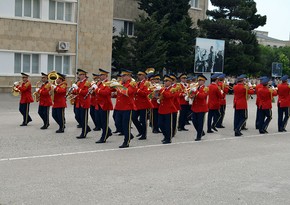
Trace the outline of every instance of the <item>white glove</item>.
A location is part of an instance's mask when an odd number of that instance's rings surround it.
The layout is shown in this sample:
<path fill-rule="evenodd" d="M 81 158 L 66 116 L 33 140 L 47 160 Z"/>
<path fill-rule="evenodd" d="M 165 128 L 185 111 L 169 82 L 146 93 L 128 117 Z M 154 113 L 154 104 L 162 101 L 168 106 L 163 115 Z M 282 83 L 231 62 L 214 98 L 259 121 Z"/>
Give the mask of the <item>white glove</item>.
<path fill-rule="evenodd" d="M 194 87 L 190 89 L 192 90 L 190 91 L 196 92 L 197 88 L 196 87 Z"/>
<path fill-rule="evenodd" d="M 53 89 L 57 88 L 55 87 L 57 86 L 53 84 L 51 85 Z"/>
<path fill-rule="evenodd" d="M 157 91 L 161 90 L 162 87 L 159 85 L 157 87 L 156 85 L 155 91 Z"/>
<path fill-rule="evenodd" d="M 226 85 L 229 85 L 231 83 L 228 81 L 227 80 Z"/>
<path fill-rule="evenodd" d="M 221 90 L 221 94 L 225 93 L 223 92 L 225 91 Z"/>
<path fill-rule="evenodd" d="M 35 88 L 35 91 L 38 92 L 39 90 L 39 88 Z"/>
<path fill-rule="evenodd" d="M 121 83 L 115 81 L 110 84 L 111 87 L 115 86 L 119 86 L 120 84 Z"/>
<path fill-rule="evenodd" d="M 18 86 L 19 84 L 18 80 L 17 82 L 14 82 L 14 86 Z"/>
<path fill-rule="evenodd" d="M 73 85 L 72 83 L 72 87 L 75 89 L 78 89 L 78 87 L 75 83 Z"/>
<path fill-rule="evenodd" d="M 92 87 L 94 89 L 98 88 L 99 87 L 95 84 L 93 84 Z"/>

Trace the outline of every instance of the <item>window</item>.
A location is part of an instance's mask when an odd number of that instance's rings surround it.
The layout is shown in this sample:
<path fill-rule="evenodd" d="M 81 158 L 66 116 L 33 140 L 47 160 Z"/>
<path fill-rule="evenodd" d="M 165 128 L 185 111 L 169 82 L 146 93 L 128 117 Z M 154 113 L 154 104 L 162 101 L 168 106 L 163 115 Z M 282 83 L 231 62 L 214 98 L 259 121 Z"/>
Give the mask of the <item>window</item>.
<path fill-rule="evenodd" d="M 40 0 L 15 0 L 15 16 L 22 17 L 40 18 Z"/>
<path fill-rule="evenodd" d="M 134 31 L 133 33 L 134 27 L 133 22 L 124 21 L 124 33 L 131 36 L 134 35 Z"/>
<path fill-rule="evenodd" d="M 49 1 L 49 20 L 53 20 L 68 21 L 72 22 L 73 20 L 73 3 L 69 2 L 61 2 L 50 0 Z"/>
<path fill-rule="evenodd" d="M 198 8 L 199 6 L 199 0 L 190 0 L 189 3 L 190 4 L 192 8 Z"/>
<path fill-rule="evenodd" d="M 23 72 L 27 73 L 38 74 L 39 72 L 39 66 L 40 64 L 39 59 L 39 55 L 37 54 L 27 54 L 15 53 L 14 56 L 14 73 L 19 73 Z"/>
<path fill-rule="evenodd" d="M 70 74 L 70 70 L 71 60 L 70 56 L 60 56 L 48 55 L 48 61 L 47 65 L 48 65 L 47 71 L 50 72 L 55 70 L 56 71 L 63 74 Z"/>

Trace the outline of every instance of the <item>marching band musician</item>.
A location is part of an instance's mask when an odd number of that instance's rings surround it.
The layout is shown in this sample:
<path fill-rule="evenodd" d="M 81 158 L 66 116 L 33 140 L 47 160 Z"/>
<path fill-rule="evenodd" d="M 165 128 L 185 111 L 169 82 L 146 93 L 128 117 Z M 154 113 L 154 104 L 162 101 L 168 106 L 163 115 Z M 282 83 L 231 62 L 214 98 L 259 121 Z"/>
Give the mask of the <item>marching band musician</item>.
<path fill-rule="evenodd" d="M 152 96 L 151 102 L 153 106 L 153 108 L 151 110 L 151 120 L 152 132 L 156 134 L 161 133 L 158 126 L 158 112 L 159 104 L 157 100 L 158 100 L 158 96 L 153 93 Z M 153 76 L 149 78 L 154 86 L 160 86 L 161 88 L 160 81 L 160 75 L 158 74 L 154 74 Z"/>
<path fill-rule="evenodd" d="M 78 124 L 77 123 L 77 128 L 81 128 L 80 114 L 79 97 L 76 93 L 73 87 L 69 88 L 72 89 L 70 96 L 71 94 L 73 98 L 73 99 L 70 100 L 73 105 L 73 109 L 75 116 L 75 120 L 76 120 Z M 74 83 L 77 85 L 79 85 L 80 81 L 78 76 L 78 72 L 76 73 L 77 77 L 77 81 Z"/>
<path fill-rule="evenodd" d="M 258 95 L 260 100 L 259 107 L 261 109 L 261 113 L 259 125 L 259 132 L 260 134 L 264 134 L 268 133 L 267 130 L 269 124 L 272 118 L 272 101 L 273 97 L 277 95 L 277 91 L 273 89 L 268 87 L 269 78 L 264 78 L 261 82 L 263 85 L 264 86 L 257 91 L 257 95 Z"/>
<path fill-rule="evenodd" d="M 90 110 L 90 115 L 93 122 L 95 126 L 96 127 L 92 129 L 95 131 L 97 131 L 101 130 L 101 123 L 100 116 L 97 110 L 96 109 L 97 104 L 96 93 L 94 92 L 91 93 Z M 93 79 L 92 83 L 91 81 L 91 86 L 92 86 L 98 83 L 100 76 L 99 72 L 98 74 L 92 73 Z"/>
<path fill-rule="evenodd" d="M 265 76 L 263 76 L 259 78 L 260 82 L 260 83 L 256 85 L 255 89 L 256 97 L 256 106 L 257 108 L 256 113 L 255 128 L 258 129 L 259 129 L 259 124 L 261 113 L 261 111 L 259 107 L 260 100 L 258 95 L 257 94 L 257 90 L 258 90 L 263 87 L 263 84 L 261 82 L 264 78 L 268 78 Z"/>
<path fill-rule="evenodd" d="M 218 79 L 220 74 L 214 74 L 211 76 L 212 82 L 208 87 L 209 91 L 208 92 L 208 105 L 209 109 L 208 114 L 207 129 L 207 133 L 213 133 L 212 128 L 214 131 L 218 131 L 216 128 L 217 123 L 220 117 L 220 111 L 219 113 L 220 107 L 220 101 L 223 97 L 223 92 L 218 86 Z"/>
<path fill-rule="evenodd" d="M 227 95 L 229 91 L 229 87 L 225 82 L 225 74 L 222 74 L 218 76 L 219 80 L 218 85 L 223 92 L 222 97 L 220 100 L 220 111 L 219 109 L 221 116 L 218 121 L 216 127 L 219 128 L 225 128 L 223 124 L 224 116 L 225 116 L 226 106 L 226 95 Z"/>
<path fill-rule="evenodd" d="M 173 101 L 176 108 L 178 110 L 172 114 L 173 118 L 173 133 L 172 137 L 174 137 L 176 133 L 177 119 L 177 115 L 179 110 L 181 109 L 179 99 L 180 86 L 181 85 L 177 84 L 177 78 L 175 74 L 170 74 L 170 77 L 173 81 L 171 87 L 175 89 Z"/>
<path fill-rule="evenodd" d="M 165 75 L 164 78 L 164 87 L 162 88 L 159 87 L 154 91 L 159 93 L 159 97 L 160 103 L 158 111 L 159 114 L 158 119 L 159 128 L 160 128 L 164 136 L 164 138 L 162 141 L 163 144 L 167 144 L 171 143 L 172 138 L 174 135 L 174 113 L 177 113 L 177 109 L 174 104 L 175 93 L 171 91 L 173 90 L 172 84 L 174 79 L 167 75 Z"/>
<path fill-rule="evenodd" d="M 153 108 L 153 106 L 148 96 L 151 92 L 149 89 L 150 83 L 146 78 L 147 73 L 144 71 L 140 71 L 137 73 L 138 81 L 136 85 L 135 102 L 136 109 L 133 112 L 132 120 L 139 133 L 136 137 L 141 137 L 137 140 L 143 140 L 147 139 L 147 121 L 148 113 L 149 109 Z"/>
<path fill-rule="evenodd" d="M 134 110 L 135 106 L 134 101 L 134 97 L 136 90 L 135 84 L 136 84 L 132 79 L 131 74 L 132 76 L 132 71 L 127 70 L 123 70 L 120 75 L 121 75 L 122 81 L 122 87 L 120 88 L 116 88 L 117 94 L 116 103 L 114 108 L 116 113 L 115 118 L 117 126 L 122 128 L 122 132 L 124 135 L 124 140 L 123 144 L 118 147 L 121 148 L 125 148 L 129 147 L 130 140 L 134 138 L 132 134 L 131 133 L 131 129 L 132 111 Z"/>
<path fill-rule="evenodd" d="M 65 99 L 66 94 L 67 84 L 65 80 L 66 75 L 59 73 L 57 73 L 58 77 L 55 81 L 55 84 L 52 84 L 52 86 L 54 94 L 53 93 L 54 98 L 53 99 L 52 116 L 59 126 L 59 129 L 55 131 L 57 132 L 55 133 L 64 133 L 65 125 L 65 109 L 67 106 L 66 101 L 66 97 Z"/>
<path fill-rule="evenodd" d="M 234 128 L 235 136 L 242 136 L 242 135 L 241 131 L 243 126 L 246 122 L 247 116 L 247 103 L 248 95 L 254 94 L 254 90 L 253 89 L 249 89 L 248 87 L 244 85 L 244 79 L 247 77 L 244 74 L 237 77 L 237 84 L 233 87 L 234 93 L 233 105 L 234 107 Z"/>
<path fill-rule="evenodd" d="M 197 132 L 197 135 L 195 141 L 200 141 L 201 139 L 205 134 L 203 130 L 205 113 L 208 112 L 207 95 L 208 97 L 208 88 L 204 85 L 207 78 L 203 75 L 199 75 L 198 78 L 198 86 L 196 87 L 191 88 L 189 97 L 193 99 L 193 102 L 191 107 L 192 113 L 192 119 L 193 125 Z"/>
<path fill-rule="evenodd" d="M 51 89 L 51 85 L 48 81 L 48 75 L 42 72 L 41 75 L 42 75 L 41 80 L 42 84 L 40 88 L 36 88 L 36 92 L 38 93 L 39 97 L 39 104 L 38 113 L 41 118 L 43 121 L 43 126 L 39 129 L 47 129 L 49 126 L 49 110 L 51 105 L 52 107 L 52 101 L 50 93 L 52 88 Z"/>
<path fill-rule="evenodd" d="M 74 87 L 74 92 L 78 95 L 79 105 L 80 117 L 80 121 L 82 129 L 82 131 L 80 135 L 75 138 L 80 139 L 86 138 L 87 133 L 91 131 L 90 127 L 88 125 L 88 110 L 90 107 L 90 95 L 87 95 L 89 91 L 89 89 L 91 85 L 89 81 L 87 79 L 87 72 L 81 69 L 77 69 L 79 80 L 79 85 L 75 84 L 72 85 L 73 89 Z"/>
<path fill-rule="evenodd" d="M 187 75 L 184 73 L 179 76 L 180 81 L 181 91 L 179 94 L 180 111 L 179 115 L 178 124 L 178 131 L 189 131 L 185 127 L 187 119 L 188 111 L 189 113 L 190 107 L 189 102 L 185 100 L 186 92 L 187 94 L 188 85 L 186 81 L 187 79 Z"/>
<path fill-rule="evenodd" d="M 31 87 L 31 83 L 28 79 L 29 75 L 25 73 L 21 73 L 22 77 L 22 83 L 16 82 L 14 84 L 15 89 L 18 93 L 19 91 L 21 95 L 19 106 L 19 110 L 20 112 L 23 116 L 23 121 L 21 125 L 19 126 L 27 126 L 28 123 L 32 121 L 31 116 L 30 118 L 29 111 L 30 103 L 34 102 L 32 95 Z"/>
<path fill-rule="evenodd" d="M 105 143 L 108 137 L 112 136 L 112 132 L 109 126 L 109 116 L 110 110 L 113 110 L 113 106 L 111 98 L 111 88 L 105 84 L 109 82 L 108 80 L 108 76 L 109 72 L 100 68 L 99 69 L 99 77 L 100 83 L 91 85 L 95 89 L 96 97 L 96 106 L 98 106 L 98 108 L 100 116 L 100 125 L 102 129 L 102 134 L 101 138 L 95 143 Z"/>
<path fill-rule="evenodd" d="M 287 132 L 286 127 L 288 120 L 289 116 L 290 98 L 290 88 L 287 82 L 288 78 L 288 75 L 283 75 L 280 80 L 283 81 L 276 87 L 278 88 L 277 92 L 278 96 L 277 107 L 278 105 L 278 131 L 281 132 Z"/>

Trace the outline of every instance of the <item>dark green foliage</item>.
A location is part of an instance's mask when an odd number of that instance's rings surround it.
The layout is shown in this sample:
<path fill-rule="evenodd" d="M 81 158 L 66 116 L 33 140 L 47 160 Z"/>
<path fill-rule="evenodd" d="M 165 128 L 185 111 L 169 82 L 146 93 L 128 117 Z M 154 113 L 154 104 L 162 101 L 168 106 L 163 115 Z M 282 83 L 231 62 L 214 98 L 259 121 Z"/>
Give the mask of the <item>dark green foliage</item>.
<path fill-rule="evenodd" d="M 198 24 L 207 38 L 220 39 L 225 40 L 225 73 L 235 75 L 242 73 L 259 73 L 262 69 L 262 65 L 260 59 L 258 43 L 253 30 L 266 24 L 266 16 L 257 15 L 256 3 L 252 0 L 211 0 L 212 4 L 218 8 L 211 11 L 207 10 L 207 14 L 210 18 L 198 22 Z"/>

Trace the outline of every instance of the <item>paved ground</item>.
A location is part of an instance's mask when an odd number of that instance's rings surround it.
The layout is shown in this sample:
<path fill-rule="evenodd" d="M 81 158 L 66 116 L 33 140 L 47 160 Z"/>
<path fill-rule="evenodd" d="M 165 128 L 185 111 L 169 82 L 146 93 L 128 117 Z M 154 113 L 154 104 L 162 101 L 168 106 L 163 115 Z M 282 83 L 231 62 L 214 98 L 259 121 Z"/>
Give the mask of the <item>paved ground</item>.
<path fill-rule="evenodd" d="M 71 106 L 66 110 L 67 128 L 64 134 L 54 134 L 57 127 L 52 119 L 48 130 L 40 130 L 41 121 L 37 114 L 37 103 L 32 104 L 31 111 L 33 122 L 26 127 L 20 127 L 21 117 L 18 111 L 18 99 L 7 94 L 0 94 L 1 129 L 0 140 L 0 204 L 113 204 L 256 204 L 290 204 L 290 138 L 289 133 L 277 133 L 277 117 L 275 104 L 273 111 L 273 119 L 266 135 L 261 135 L 254 129 L 255 109 L 255 100 L 249 100 L 249 119 L 247 125 L 249 130 L 244 132 L 244 137 L 239 138 L 233 137 L 232 124 L 233 119 L 232 96 L 228 96 L 228 104 L 225 122 L 226 129 L 220 129 L 218 133 L 206 135 L 201 142 L 194 142 L 195 133 L 192 126 L 188 126 L 190 132 L 178 132 L 171 145 L 160 145 L 163 136 L 149 133 L 147 141 L 132 140 L 129 149 L 118 149 L 124 138 L 117 136 L 111 136 L 106 144 L 94 144 L 101 132 L 91 132 L 86 139 L 78 141 L 75 137 L 81 133 L 76 127 Z M 136 135 L 136 128 L 132 131 Z"/>

